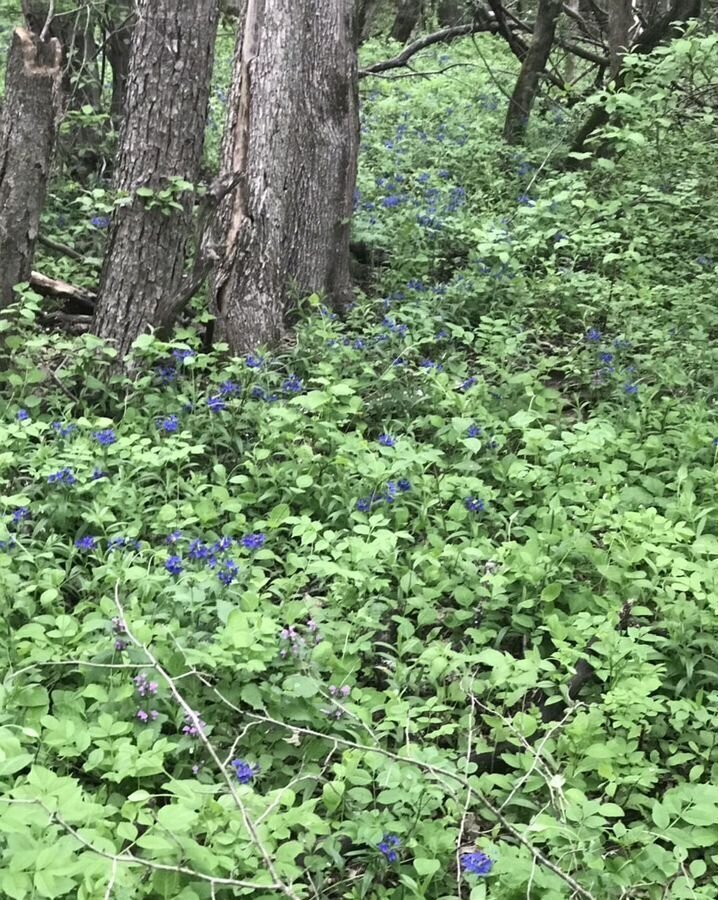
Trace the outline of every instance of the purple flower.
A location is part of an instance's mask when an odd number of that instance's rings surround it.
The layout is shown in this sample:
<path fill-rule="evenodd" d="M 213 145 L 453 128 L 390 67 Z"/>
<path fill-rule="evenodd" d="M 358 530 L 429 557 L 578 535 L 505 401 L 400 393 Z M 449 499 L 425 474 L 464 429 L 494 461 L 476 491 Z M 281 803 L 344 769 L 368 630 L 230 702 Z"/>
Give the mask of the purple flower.
<path fill-rule="evenodd" d="M 396 442 L 394 438 L 387 434 L 381 434 L 378 439 L 378 443 L 382 446 L 390 448 L 395 447 Z"/>
<path fill-rule="evenodd" d="M 166 561 L 164 565 L 165 569 L 173 576 L 178 576 L 182 573 L 183 569 L 181 558 L 175 555 L 176 556 L 170 556 Z"/>
<path fill-rule="evenodd" d="M 259 766 L 250 764 L 240 759 L 236 759 L 231 762 L 231 766 L 234 768 L 235 774 L 239 783 L 245 785 L 250 783 L 259 773 Z"/>
<path fill-rule="evenodd" d="M 464 505 L 466 509 L 470 512 L 476 513 L 483 512 L 485 508 L 485 505 L 483 501 L 477 498 L 471 497 L 467 497 L 464 501 Z"/>
<path fill-rule="evenodd" d="M 185 724 L 182 729 L 182 733 L 189 737 L 197 738 L 200 734 L 200 730 L 204 730 L 206 724 L 200 717 L 198 713 L 194 710 L 194 718 L 197 722 L 197 726 L 195 723 L 192 716 L 185 714 L 184 719 Z"/>
<path fill-rule="evenodd" d="M 194 539 L 190 544 L 188 550 L 188 555 L 190 559 L 195 561 L 204 560 L 209 556 L 209 549 L 203 542 L 198 539 Z"/>
<path fill-rule="evenodd" d="M 117 439 L 115 433 L 112 429 L 107 429 L 99 431 L 93 433 L 93 437 L 100 445 L 105 447 L 114 444 Z"/>
<path fill-rule="evenodd" d="M 172 351 L 172 355 L 174 359 L 179 363 L 183 363 L 185 360 L 194 358 L 195 354 L 192 350 L 185 348 L 177 348 Z"/>
<path fill-rule="evenodd" d="M 220 393 L 223 397 L 227 397 L 239 393 L 241 389 L 239 385 L 234 382 L 230 381 L 225 381 L 220 386 Z"/>
<path fill-rule="evenodd" d="M 153 681 L 149 681 L 147 677 L 143 672 L 134 678 L 133 681 L 135 688 L 140 696 L 144 697 L 147 695 L 156 695 L 158 688 L 158 684 Z"/>
<path fill-rule="evenodd" d="M 253 552 L 261 549 L 264 545 L 266 541 L 266 536 L 261 533 L 255 533 L 244 536 L 240 541 L 241 545 L 246 549 Z"/>
<path fill-rule="evenodd" d="M 215 414 L 223 412 L 226 408 L 224 400 L 219 397 L 211 397 L 207 399 L 207 405 L 211 413 Z"/>
<path fill-rule="evenodd" d="M 480 852 L 460 854 L 460 863 L 462 868 L 468 873 L 483 877 L 488 875 L 492 870 L 494 863 L 489 857 Z"/>
<path fill-rule="evenodd" d="M 381 852 L 389 863 L 395 863 L 398 859 L 398 853 L 396 852 L 400 845 L 400 839 L 395 835 L 384 835 L 382 841 L 377 845 L 377 849 Z"/>
<path fill-rule="evenodd" d="M 90 536 L 86 536 L 75 540 L 74 546 L 79 550 L 87 553 L 96 549 L 96 539 Z"/>
<path fill-rule="evenodd" d="M 16 419 L 21 422 L 30 420 L 30 416 L 26 409 L 22 408 L 24 409 L 19 409 L 16 415 Z"/>
<path fill-rule="evenodd" d="M 149 713 L 141 709 L 136 712 L 136 718 L 143 724 L 147 724 L 149 720 L 154 721 L 158 718 L 158 712 L 155 710 L 150 710 Z"/>

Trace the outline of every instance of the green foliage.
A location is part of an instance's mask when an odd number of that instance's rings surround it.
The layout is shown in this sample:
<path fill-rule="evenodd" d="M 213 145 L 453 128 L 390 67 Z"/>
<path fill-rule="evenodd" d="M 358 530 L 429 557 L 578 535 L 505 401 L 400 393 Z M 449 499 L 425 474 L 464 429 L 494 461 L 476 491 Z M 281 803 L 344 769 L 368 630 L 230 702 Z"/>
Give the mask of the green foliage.
<path fill-rule="evenodd" d="M 717 270 L 710 241 L 718 224 L 710 124 L 667 100 L 669 87 L 715 59 L 714 42 L 694 37 L 641 72 L 639 107 L 619 97 L 622 118 L 602 135 L 618 151 L 575 173 L 557 165 L 579 113 L 545 101 L 522 156 L 509 156 L 499 142 L 505 101 L 480 68 L 460 69 L 456 79 L 380 81 L 366 90 L 356 236 L 387 253 L 374 289 L 340 321 L 316 296 L 306 300 L 293 353 L 229 360 L 221 346 L 202 353 L 196 324 L 180 327 L 171 345 L 147 334 L 137 342 L 132 380 L 109 375 L 114 353 L 93 336 L 68 337 L 39 328 L 40 300 L 25 286 L 21 304 L 0 325 L 5 357 L 0 373 L 0 646 L 5 664 L 0 697 L 0 895 L 10 897 L 269 898 L 274 877 L 299 898 L 570 898 L 573 889 L 517 840 L 517 833 L 597 898 L 715 898 L 717 592 L 715 523 Z M 109 195 L 58 185 L 52 216 L 71 206 L 61 237 L 100 257 L 98 229 L 85 221 L 112 209 Z M 430 65 L 476 60 L 470 41 L 429 55 Z M 484 877 L 457 867 L 457 857 L 480 850 L 495 862 Z"/>

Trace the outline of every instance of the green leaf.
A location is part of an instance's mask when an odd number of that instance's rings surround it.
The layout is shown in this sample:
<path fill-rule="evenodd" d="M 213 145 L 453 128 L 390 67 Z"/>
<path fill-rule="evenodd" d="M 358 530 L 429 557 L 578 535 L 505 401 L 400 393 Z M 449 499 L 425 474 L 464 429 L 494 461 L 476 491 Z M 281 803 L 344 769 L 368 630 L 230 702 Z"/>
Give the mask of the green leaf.
<path fill-rule="evenodd" d="M 652 818 L 654 823 L 659 829 L 663 830 L 669 827 L 670 821 L 669 815 L 665 808 L 657 801 L 654 801 L 652 808 Z"/>
<path fill-rule="evenodd" d="M 414 858 L 413 863 L 414 867 L 420 876 L 425 876 L 432 875 L 438 871 L 441 865 L 440 861 L 436 859 L 420 858 Z"/>
<path fill-rule="evenodd" d="M 315 696 L 319 691 L 317 683 L 315 679 L 308 676 L 298 674 L 289 676 L 284 683 L 284 689 L 296 697 L 308 698 Z"/>

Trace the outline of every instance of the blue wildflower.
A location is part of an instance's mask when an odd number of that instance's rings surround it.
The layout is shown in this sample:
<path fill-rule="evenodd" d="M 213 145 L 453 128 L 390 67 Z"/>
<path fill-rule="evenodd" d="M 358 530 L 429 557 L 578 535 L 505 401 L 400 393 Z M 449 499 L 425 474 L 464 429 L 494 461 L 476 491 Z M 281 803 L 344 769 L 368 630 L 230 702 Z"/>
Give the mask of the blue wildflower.
<path fill-rule="evenodd" d="M 485 508 L 485 505 L 483 501 L 477 498 L 471 497 L 467 497 L 464 501 L 464 505 L 466 509 L 470 512 L 476 513 L 483 512 Z"/>
<path fill-rule="evenodd" d="M 367 513 L 371 510 L 372 502 L 370 498 L 360 498 L 356 504 L 356 510 L 360 512 Z"/>
<path fill-rule="evenodd" d="M 377 845 L 377 849 L 381 852 L 389 863 L 395 863 L 398 859 L 398 855 L 397 850 L 400 845 L 400 839 L 395 835 L 384 835 L 382 841 Z"/>
<path fill-rule="evenodd" d="M 394 208 L 400 205 L 402 201 L 401 197 L 394 195 L 385 197 L 382 201 L 382 206 L 385 208 Z"/>
<path fill-rule="evenodd" d="M 107 547 L 108 552 L 112 552 L 116 550 L 124 549 L 128 544 L 129 542 L 127 538 L 119 536 L 116 536 L 109 539 Z"/>
<path fill-rule="evenodd" d="M 262 548 L 266 541 L 266 536 L 261 533 L 254 533 L 244 536 L 240 541 L 241 545 L 246 549 L 253 552 Z"/>
<path fill-rule="evenodd" d="M 105 447 L 114 444 L 117 440 L 115 432 L 111 429 L 106 429 L 92 433 L 93 438 L 101 445 Z"/>
<path fill-rule="evenodd" d="M 231 762 L 231 766 L 234 768 L 235 774 L 239 783 L 245 785 L 250 783 L 256 776 L 260 770 L 258 765 L 252 765 L 240 759 L 236 759 Z"/>
<path fill-rule="evenodd" d="M 385 498 L 388 503 L 393 503 L 398 491 L 398 487 L 396 483 L 392 481 L 388 481 L 386 487 L 386 494 Z"/>
<path fill-rule="evenodd" d="M 707 256 L 702 255 L 697 257 L 695 261 L 698 265 L 705 267 L 712 265 L 712 259 Z"/>
<path fill-rule="evenodd" d="M 471 376 L 461 384 L 458 389 L 463 392 L 467 391 L 477 383 L 477 379 L 475 376 Z"/>
<path fill-rule="evenodd" d="M 219 397 L 211 397 L 207 399 L 207 405 L 211 413 L 215 414 L 223 412 L 226 408 L 224 400 Z"/>
<path fill-rule="evenodd" d="M 53 422 L 50 427 L 56 432 L 59 437 L 63 438 L 68 437 L 72 434 L 77 430 L 77 426 L 71 423 L 65 426 L 58 422 Z"/>
<path fill-rule="evenodd" d="M 628 395 L 636 395 L 638 392 L 638 386 L 633 384 L 626 384 L 624 387 L 624 392 Z"/>
<path fill-rule="evenodd" d="M 19 507 L 13 511 L 11 517 L 14 524 L 17 525 L 21 523 L 21 522 L 30 518 L 30 510 L 26 507 Z"/>
<path fill-rule="evenodd" d="M 192 350 L 184 348 L 177 348 L 172 351 L 172 356 L 178 363 L 182 363 L 186 360 L 195 358 L 195 354 Z"/>
<path fill-rule="evenodd" d="M 77 481 L 71 469 L 67 467 L 65 467 L 48 476 L 47 480 L 49 484 L 61 484 L 69 486 L 76 484 Z"/>
<path fill-rule="evenodd" d="M 110 219 L 106 216 L 95 216 L 90 219 L 91 224 L 98 229 L 103 229 L 108 227 L 110 223 Z"/>
<path fill-rule="evenodd" d="M 164 565 L 165 569 L 173 576 L 178 576 L 182 573 L 183 569 L 181 558 L 179 556 L 173 555 L 167 559 Z"/>
<path fill-rule="evenodd" d="M 170 433 L 176 433 L 179 428 L 179 420 L 177 415 L 171 415 L 156 421 L 156 426 L 159 430 L 169 434 Z"/>
<path fill-rule="evenodd" d="M 171 366 L 156 366 L 155 371 L 163 385 L 167 385 L 176 379 L 177 375 L 175 368 Z"/>
<path fill-rule="evenodd" d="M 225 560 L 222 570 L 218 574 L 218 579 L 223 585 L 228 586 L 232 584 L 236 577 L 239 571 L 238 565 L 233 560 Z"/>
<path fill-rule="evenodd" d="M 461 867 L 468 873 L 479 876 L 487 876 L 492 870 L 494 863 L 489 857 L 480 852 L 469 853 L 461 854 L 460 859 Z"/>
<path fill-rule="evenodd" d="M 518 196 L 517 201 L 518 204 L 524 206 L 533 206 L 536 204 L 529 195 L 523 193 Z"/>
<path fill-rule="evenodd" d="M 295 375 L 291 375 L 282 382 L 282 390 L 285 394 L 290 393 L 299 393 L 303 390 L 302 381 Z"/>
<path fill-rule="evenodd" d="M 21 422 L 30 420 L 30 416 L 26 409 L 19 409 L 16 415 L 16 419 Z"/>
<path fill-rule="evenodd" d="M 604 352 L 599 354 L 599 360 L 604 363 L 609 364 L 613 361 L 614 357 L 612 353 Z"/>
<path fill-rule="evenodd" d="M 98 468 L 95 468 L 91 475 L 91 480 L 94 481 L 109 477 L 107 474 Z"/>
<path fill-rule="evenodd" d="M 262 367 L 264 361 L 263 357 L 251 355 L 246 356 L 246 364 L 249 368 L 253 369 L 257 369 Z"/>
<path fill-rule="evenodd" d="M 382 446 L 390 448 L 395 447 L 396 442 L 394 438 L 387 434 L 381 434 L 378 438 L 378 443 Z"/>
<path fill-rule="evenodd" d="M 198 561 L 206 559 L 210 552 L 208 547 L 203 542 L 198 539 L 194 539 L 190 544 L 188 550 L 188 555 L 191 560 Z"/>
<path fill-rule="evenodd" d="M 474 424 L 473 424 L 468 427 L 467 432 L 467 436 L 470 438 L 478 438 L 481 434 L 481 428 Z"/>
<path fill-rule="evenodd" d="M 96 538 L 89 536 L 85 536 L 85 537 L 78 539 L 74 542 L 74 546 L 79 550 L 86 552 L 93 551 L 96 547 Z"/>
<path fill-rule="evenodd" d="M 400 492 L 407 492 L 411 490 L 411 482 L 404 478 L 397 481 L 397 486 Z"/>
<path fill-rule="evenodd" d="M 592 328 L 585 334 L 585 340 L 591 342 L 595 343 L 600 341 L 602 337 L 601 332 L 594 328 Z"/>
<path fill-rule="evenodd" d="M 231 549 L 233 542 L 231 537 L 227 536 L 223 536 L 222 538 L 213 544 L 211 548 L 211 552 L 216 553 L 225 553 Z"/>
<path fill-rule="evenodd" d="M 166 545 L 174 545 L 180 540 L 182 536 L 182 532 L 180 530 L 176 530 L 166 536 L 165 541 Z"/>

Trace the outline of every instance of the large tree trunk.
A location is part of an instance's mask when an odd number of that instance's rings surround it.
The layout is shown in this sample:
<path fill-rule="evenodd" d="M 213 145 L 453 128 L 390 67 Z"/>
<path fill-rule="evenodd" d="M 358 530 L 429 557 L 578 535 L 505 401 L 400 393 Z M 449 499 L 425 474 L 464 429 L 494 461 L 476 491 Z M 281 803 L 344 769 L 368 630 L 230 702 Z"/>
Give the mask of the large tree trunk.
<path fill-rule="evenodd" d="M 2 123 L 0 127 L 0 309 L 13 301 L 13 286 L 29 279 L 34 251 L 61 111 L 62 52 L 59 42 L 53 38 L 44 42 L 29 30 L 19 28 L 14 31 L 8 57 Z"/>
<path fill-rule="evenodd" d="M 115 188 L 128 195 L 129 204 L 116 209 L 103 267 L 93 331 L 100 336 L 115 341 L 121 356 L 126 354 L 132 343 L 147 327 L 158 323 L 160 306 L 178 291 L 184 270 L 187 244 L 191 229 L 191 198 L 174 184 L 179 179 L 191 183 L 196 182 L 201 164 L 218 14 L 218 0 L 141 0 L 133 38 L 125 117 L 122 125 Z M 169 199 L 179 204 L 179 209 L 167 205 Z M 156 195 L 169 190 L 172 198 Z"/>
<path fill-rule="evenodd" d="M 614 80 L 620 71 L 623 57 L 630 47 L 631 39 L 630 35 L 634 21 L 633 0 L 613 0 L 608 6 L 608 29 L 609 67 L 610 77 Z"/>
<path fill-rule="evenodd" d="M 557 20 L 562 8 L 562 0 L 539 0 L 531 44 L 525 57 L 513 92 L 509 104 L 503 134 L 506 141 L 512 144 L 517 144 L 523 141 L 527 128 L 530 114 L 538 92 L 539 80 L 548 60 L 553 44 Z"/>
<path fill-rule="evenodd" d="M 220 174 L 244 173 L 242 184 L 227 197 L 221 212 L 222 238 L 221 263 L 212 283 L 212 305 L 216 320 L 216 335 L 228 343 L 233 352 L 242 352 L 280 339 L 291 299 L 317 291 L 340 307 L 350 301 L 349 240 L 358 146 L 357 72 L 353 23 L 354 0 L 249 0 L 243 33 L 238 38 Z"/>
<path fill-rule="evenodd" d="M 422 10 L 422 0 L 400 0 L 399 6 L 397 12 L 390 35 L 393 39 L 405 44 L 409 39 L 417 26 Z"/>

